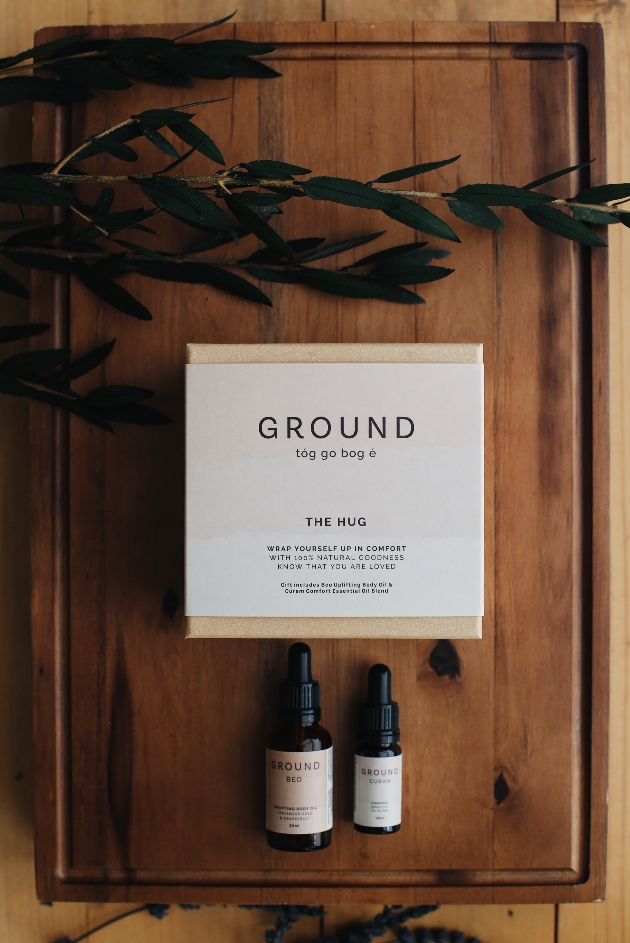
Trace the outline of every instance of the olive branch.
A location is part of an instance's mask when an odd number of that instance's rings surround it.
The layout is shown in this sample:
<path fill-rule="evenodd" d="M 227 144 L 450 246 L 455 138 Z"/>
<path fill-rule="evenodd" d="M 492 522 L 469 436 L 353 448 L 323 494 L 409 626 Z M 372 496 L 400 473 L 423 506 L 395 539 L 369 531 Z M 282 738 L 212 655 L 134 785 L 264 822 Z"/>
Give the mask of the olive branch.
<path fill-rule="evenodd" d="M 306 198 L 379 212 L 416 233 L 455 244 L 461 240 L 453 228 L 423 203 L 441 202 L 455 218 L 483 229 L 498 231 L 505 227 L 496 207 L 516 207 L 532 224 L 593 249 L 607 244 L 589 225 L 630 224 L 625 202 L 630 198 L 630 183 L 588 187 L 562 199 L 540 190 L 548 183 L 588 167 L 591 161 L 564 168 L 521 186 L 489 183 L 469 183 L 451 191 L 400 189 L 389 186 L 427 174 L 457 161 L 461 155 L 393 170 L 366 182 L 317 174 L 293 163 L 255 158 L 227 167 L 218 145 L 193 120 L 197 114 L 186 109 L 212 105 L 223 98 L 147 110 L 86 138 L 56 163 L 24 163 L 0 167 L 0 202 L 19 206 L 22 217 L 0 222 L 0 230 L 17 230 L 0 242 L 0 255 L 18 265 L 71 275 L 112 308 L 143 321 L 153 318 L 148 309 L 116 280 L 132 272 L 158 280 L 202 284 L 257 304 L 272 305 L 257 282 L 299 283 L 313 290 L 355 299 L 376 298 L 395 304 L 417 305 L 425 301 L 412 287 L 446 278 L 455 270 L 434 263 L 449 256 L 449 250 L 414 241 L 368 254 L 348 265 L 328 269 L 311 265 L 367 244 L 385 234 L 383 229 L 327 244 L 324 235 L 284 240 L 270 222 L 292 198 Z M 0 106 L 27 99 L 68 103 L 93 98 L 92 89 L 124 90 L 137 81 L 192 87 L 192 78 L 274 78 L 280 75 L 257 58 L 274 50 L 269 44 L 224 39 L 187 42 L 191 36 L 231 19 L 227 17 L 174 39 L 144 37 L 116 40 L 97 40 L 75 35 L 45 43 L 0 61 Z M 51 351 L 46 365 L 35 351 L 10 359 L 11 382 L 2 378 L 7 360 L 0 364 L 0 392 L 43 398 L 109 429 L 109 421 L 155 422 L 158 414 L 133 399 L 106 405 L 94 391 L 89 404 L 59 386 L 62 372 Z M 130 142 L 144 138 L 171 161 L 160 169 L 140 174 L 97 174 L 81 171 L 76 165 L 102 153 L 128 163 L 139 159 Z M 147 222 L 161 212 L 176 218 L 203 235 L 176 253 L 121 236 L 131 230 L 155 238 Z M 264 245 L 232 262 L 208 253 L 252 235 Z M 54 225 L 24 217 L 23 206 L 65 207 L 72 218 Z M 133 187 L 144 205 L 113 212 L 114 186 Z M 196 152 L 220 167 L 205 174 L 172 173 Z M 0 290 L 26 299 L 28 292 L 21 282 L 0 267 Z M 82 200 L 71 187 L 76 184 L 104 184 L 94 204 Z M 187 149 L 181 154 L 172 138 L 182 141 Z M 37 381 L 27 372 L 37 365 Z"/>

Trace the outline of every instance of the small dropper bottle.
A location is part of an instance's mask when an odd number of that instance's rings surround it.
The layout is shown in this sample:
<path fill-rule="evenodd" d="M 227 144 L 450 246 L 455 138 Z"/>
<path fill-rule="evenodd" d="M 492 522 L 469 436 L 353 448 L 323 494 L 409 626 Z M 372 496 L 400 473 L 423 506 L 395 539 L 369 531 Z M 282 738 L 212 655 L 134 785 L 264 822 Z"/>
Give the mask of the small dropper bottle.
<path fill-rule="evenodd" d="M 357 831 L 377 835 L 391 834 L 400 831 L 402 804 L 402 750 L 398 742 L 400 736 L 398 704 L 391 699 L 391 671 L 385 664 L 376 664 L 371 667 L 368 674 L 368 702 L 361 705 L 359 720 L 359 743 L 355 752 L 354 803 L 354 826 Z"/>
<path fill-rule="evenodd" d="M 266 819 L 268 844 L 278 850 L 302 852 L 324 849 L 330 845 L 332 830 L 332 741 L 330 733 L 319 724 L 321 715 L 319 682 L 312 679 L 311 666 L 311 651 L 308 645 L 298 642 L 290 646 L 288 654 L 288 674 L 280 689 L 280 726 L 269 739 L 267 745 L 267 812 Z"/>

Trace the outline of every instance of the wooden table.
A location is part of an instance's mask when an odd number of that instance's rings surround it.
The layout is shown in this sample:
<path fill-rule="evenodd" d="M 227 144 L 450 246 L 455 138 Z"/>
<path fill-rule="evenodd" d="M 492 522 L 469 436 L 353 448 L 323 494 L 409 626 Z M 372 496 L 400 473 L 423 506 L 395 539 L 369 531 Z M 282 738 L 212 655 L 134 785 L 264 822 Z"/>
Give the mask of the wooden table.
<path fill-rule="evenodd" d="M 445 908 L 439 921 L 497 941 L 521 940 L 527 936 L 539 940 L 620 940 L 625 939 L 622 909 L 624 881 L 622 832 L 617 828 L 612 831 L 611 848 L 613 864 L 608 904 L 576 908 L 569 906 L 559 908 L 556 937 L 552 907 L 515 907 Z M 12 888 L 3 917 L 18 939 L 39 939 L 37 925 L 46 939 L 64 932 L 77 933 L 106 914 L 118 912 L 121 907 L 58 905 L 53 909 L 33 907 L 29 900 L 28 827 L 14 810 L 10 842 L 2 846 L 5 853 L 11 848 L 7 875 Z M 617 552 L 614 650 L 613 669 L 613 758 L 611 791 L 613 822 L 620 822 L 623 798 L 619 785 L 623 771 L 623 695 L 625 657 L 621 578 L 623 557 Z M 608 37 L 609 89 L 610 112 L 609 135 L 613 143 L 610 179 L 623 179 L 623 116 L 616 112 L 616 83 L 624 76 L 614 66 L 626 47 L 628 32 L 625 22 L 625 7 L 622 3 L 611 10 L 601 8 L 603 19 L 611 28 Z M 24 570 L 20 569 L 24 544 L 17 531 L 3 531 L 4 545 L 13 549 L 16 571 L 2 597 L 7 600 L 3 630 L 19 624 L 25 610 L 19 603 Z M 622 426 L 620 370 L 624 349 L 620 333 L 618 279 L 613 278 L 613 329 L 619 339 L 613 345 L 613 446 L 618 457 Z M 5 666 L 11 666 L 7 679 L 9 689 L 14 691 L 15 716 L 19 719 L 23 676 L 25 662 L 21 654 L 23 633 L 7 634 Z M 192 938 L 205 927 L 227 932 L 221 911 L 202 911 L 188 924 L 188 915 L 172 915 L 170 932 L 179 933 L 185 928 Z M 2 413 L 8 417 L 5 427 L 16 455 L 23 455 L 20 432 L 23 413 L 22 404 L 4 402 Z M 5 520 L 20 522 L 24 505 L 19 476 L 19 462 L 7 468 L 15 470 L 14 489 Z M 21 5 L 21 11 L 34 17 L 30 24 L 18 19 L 22 33 L 4 49 L 6 54 L 27 45 L 34 21 L 43 22 L 32 7 Z M 554 4 L 532 3 L 520 5 L 518 13 L 527 19 L 555 17 Z M 567 18 L 600 16 L 598 4 L 562 4 L 561 13 Z M 358 914 L 357 908 L 329 908 L 328 930 Z M 613 274 L 621 271 L 621 244 L 626 234 L 618 231 L 611 234 Z M 15 741 L 15 747 L 2 755 L 13 780 L 15 763 L 20 756 L 19 741 Z M 24 158 L 18 133 L 10 139 L 13 149 L 4 160 Z M 623 546 L 622 516 L 615 517 L 613 535 L 615 548 Z M 10 789 L 16 799 L 5 810 L 17 809 L 18 794 L 28 780 L 28 776 Z M 334 4 L 334 16 L 352 15 L 351 3 Z M 106 939 L 127 939 L 128 930 L 112 928 Z M 621 480 L 615 465 L 614 485 L 617 502 L 622 501 Z M 234 932 L 242 935 L 242 912 L 234 911 Z M 370 18 L 382 17 L 383 4 L 369 4 Z M 52 21 L 60 22 L 61 12 L 52 5 L 45 10 Z M 71 22 L 87 22 L 86 14 L 67 12 Z M 313 15 L 305 2 L 296 13 L 310 19 Z M 486 5 L 474 11 L 479 15 L 491 15 L 495 12 Z M 145 932 L 154 936 L 155 923 L 148 921 Z M 388 16 L 397 11 L 396 4 L 387 4 Z M 92 4 L 91 16 L 99 17 L 99 7 Z M 113 19 L 117 18 L 115 5 L 107 8 Z M 134 925 L 134 933 L 143 933 L 142 926 Z M 505 15 L 507 4 L 501 4 L 500 14 Z M 17 317 L 7 311 L 9 322 Z M 452 15 L 450 8 L 440 15 Z M 169 933 L 166 923 L 160 930 Z"/>

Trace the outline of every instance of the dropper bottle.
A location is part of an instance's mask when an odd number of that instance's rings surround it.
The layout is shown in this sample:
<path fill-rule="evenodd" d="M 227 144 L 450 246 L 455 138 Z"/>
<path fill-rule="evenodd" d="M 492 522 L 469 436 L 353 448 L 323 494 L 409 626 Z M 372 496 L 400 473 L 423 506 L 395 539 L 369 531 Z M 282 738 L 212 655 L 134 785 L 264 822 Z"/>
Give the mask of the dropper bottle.
<path fill-rule="evenodd" d="M 319 724 L 321 715 L 319 682 L 312 679 L 311 668 L 311 650 L 307 644 L 299 642 L 289 647 L 287 679 L 281 684 L 280 693 L 279 727 L 267 741 L 267 809 L 266 820 L 268 845 L 279 850 L 300 852 L 320 850 L 330 846 L 332 830 L 332 786 L 333 782 L 332 739 L 330 733 Z"/>
<path fill-rule="evenodd" d="M 400 736 L 398 704 L 391 699 L 391 671 L 385 664 L 376 664 L 371 667 L 368 674 L 368 701 L 361 705 L 359 719 L 359 742 L 355 752 L 354 796 L 354 826 L 357 831 L 377 835 L 391 834 L 400 831 L 402 812 L 402 750 L 398 742 Z"/>

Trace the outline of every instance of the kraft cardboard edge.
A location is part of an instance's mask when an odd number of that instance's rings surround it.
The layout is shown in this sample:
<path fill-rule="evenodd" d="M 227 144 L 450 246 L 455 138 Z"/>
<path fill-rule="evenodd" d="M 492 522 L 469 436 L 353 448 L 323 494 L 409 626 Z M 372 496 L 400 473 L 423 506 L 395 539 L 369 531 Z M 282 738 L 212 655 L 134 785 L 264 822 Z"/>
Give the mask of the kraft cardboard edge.
<path fill-rule="evenodd" d="M 373 617 L 244 617 L 188 616 L 186 638 L 370 638 L 390 639 L 401 638 L 436 639 L 482 639 L 482 617 Z"/>
<path fill-rule="evenodd" d="M 419 343 L 403 344 L 339 344 L 335 343 L 313 344 L 187 344 L 186 349 L 186 364 L 290 363 L 483 363 L 483 344 L 423 344 Z"/>

